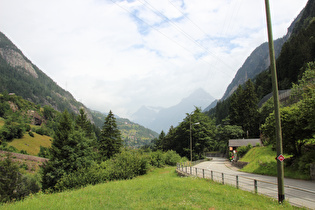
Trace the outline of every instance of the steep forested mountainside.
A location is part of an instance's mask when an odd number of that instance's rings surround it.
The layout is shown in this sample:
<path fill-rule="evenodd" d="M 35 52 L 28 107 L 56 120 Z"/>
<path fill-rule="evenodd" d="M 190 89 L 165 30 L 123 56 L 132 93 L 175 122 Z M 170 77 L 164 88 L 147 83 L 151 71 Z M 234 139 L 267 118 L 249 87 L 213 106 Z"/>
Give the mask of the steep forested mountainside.
<path fill-rule="evenodd" d="M 237 72 L 234 78 L 227 88 L 222 98 L 222 101 L 228 97 L 236 90 L 238 86 L 243 84 L 249 79 L 253 79 L 259 74 L 264 71 L 268 68 L 270 64 L 268 43 L 266 42 L 256 48 L 245 61 L 241 68 Z M 301 19 L 303 12 L 301 12 L 295 20 L 291 24 L 286 35 L 285 36 L 274 41 L 275 53 L 276 58 L 278 57 L 281 51 L 283 45 L 290 37 L 294 33 L 295 25 Z"/>
<path fill-rule="evenodd" d="M 70 93 L 59 86 L 28 59 L 23 54 L 4 34 L 0 32 L 0 93 L 5 91 L 16 94 L 24 98 L 37 104 L 48 105 L 59 111 L 67 109 L 72 112 L 78 113 L 80 107 L 84 107 L 84 105 L 76 100 Z"/>
<path fill-rule="evenodd" d="M 315 31 L 315 0 L 309 0 L 305 7 L 295 21 L 290 26 L 288 35 L 290 36 L 286 42 L 282 45 L 281 51 L 277 59 L 276 64 L 278 79 L 279 90 L 291 89 L 293 83 L 297 83 L 298 80 L 302 75 L 305 69 L 304 66 L 308 63 L 315 60 L 315 41 L 314 37 Z M 259 100 L 272 91 L 271 76 L 269 68 L 267 68 L 252 79 L 254 83 L 257 96 Z M 216 118 L 218 124 L 229 115 L 230 99 L 226 94 L 224 98 L 219 101 L 215 108 L 208 111 L 207 114 Z"/>
<path fill-rule="evenodd" d="M 248 58 L 247 58 L 242 66 L 237 72 L 234 78 L 227 88 L 227 89 L 222 98 L 222 100 L 226 99 L 228 97 L 236 90 L 238 86 L 244 84 L 248 79 L 252 79 L 260 73 L 268 68 L 270 64 L 268 43 L 266 42 L 265 42 L 255 49 Z M 275 54 L 277 58 L 281 50 L 282 46 L 287 39 L 287 35 L 285 37 L 277 39 L 274 43 L 275 49 Z"/>

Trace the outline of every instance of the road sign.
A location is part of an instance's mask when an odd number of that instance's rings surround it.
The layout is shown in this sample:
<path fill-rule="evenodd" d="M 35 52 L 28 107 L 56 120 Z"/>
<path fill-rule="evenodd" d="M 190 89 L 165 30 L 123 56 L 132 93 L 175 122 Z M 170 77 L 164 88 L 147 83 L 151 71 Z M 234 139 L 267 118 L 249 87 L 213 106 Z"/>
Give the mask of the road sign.
<path fill-rule="evenodd" d="M 281 154 L 275 159 L 277 159 L 282 162 L 283 160 L 284 162 L 285 157 Z"/>

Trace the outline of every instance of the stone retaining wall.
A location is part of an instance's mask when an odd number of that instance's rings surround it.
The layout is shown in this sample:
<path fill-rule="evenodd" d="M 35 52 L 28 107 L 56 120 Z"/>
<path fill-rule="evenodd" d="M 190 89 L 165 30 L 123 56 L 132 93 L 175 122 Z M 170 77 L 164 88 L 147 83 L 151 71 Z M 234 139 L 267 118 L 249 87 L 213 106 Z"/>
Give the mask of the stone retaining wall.
<path fill-rule="evenodd" d="M 238 168 L 242 169 L 244 167 L 248 164 L 248 162 L 238 161 L 232 161 L 232 165 Z"/>

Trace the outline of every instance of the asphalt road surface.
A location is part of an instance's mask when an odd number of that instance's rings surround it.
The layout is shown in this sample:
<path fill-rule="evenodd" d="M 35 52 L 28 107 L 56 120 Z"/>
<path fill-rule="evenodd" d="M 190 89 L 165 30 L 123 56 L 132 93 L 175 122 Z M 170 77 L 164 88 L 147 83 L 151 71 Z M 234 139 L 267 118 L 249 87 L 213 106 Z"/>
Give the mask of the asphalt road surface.
<path fill-rule="evenodd" d="M 230 185 L 237 186 L 241 189 L 254 192 L 257 190 L 257 193 L 262 194 L 278 199 L 277 177 L 253 174 L 238 171 L 238 169 L 232 166 L 228 160 L 224 158 L 213 158 L 213 160 L 200 163 L 192 167 L 182 168 L 183 171 L 189 174 L 195 175 L 206 178 L 215 180 L 215 181 Z M 293 205 L 315 209 L 315 181 L 309 181 L 292 179 L 284 178 L 285 194 L 285 200 Z"/>

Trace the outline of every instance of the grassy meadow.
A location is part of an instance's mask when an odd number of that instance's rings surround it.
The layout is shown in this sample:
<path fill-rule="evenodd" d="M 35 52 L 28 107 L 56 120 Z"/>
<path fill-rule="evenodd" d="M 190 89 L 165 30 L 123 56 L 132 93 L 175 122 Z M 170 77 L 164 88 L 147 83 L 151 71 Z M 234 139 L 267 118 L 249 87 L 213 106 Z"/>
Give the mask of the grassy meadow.
<path fill-rule="evenodd" d="M 131 180 L 115 181 L 110 182 L 93 186 L 88 186 L 81 189 L 52 194 L 46 194 L 42 193 L 31 196 L 21 201 L 0 206 L 0 209 L 298 209 L 287 204 L 279 205 L 276 200 L 263 196 L 240 190 L 230 186 L 224 185 L 207 180 L 190 177 L 178 177 L 175 171 L 175 167 L 168 167 L 160 169 L 155 169 L 146 175 L 135 178 Z"/>
<path fill-rule="evenodd" d="M 48 136 L 38 134 L 34 132 L 33 131 L 34 137 L 32 137 L 26 132 L 22 138 L 20 139 L 14 139 L 13 141 L 9 142 L 8 143 L 9 146 L 12 146 L 19 150 L 23 150 L 27 151 L 28 154 L 37 156 L 36 155 L 39 153 L 40 149 L 40 146 L 49 147 L 50 147 L 52 142 L 52 138 Z"/>

